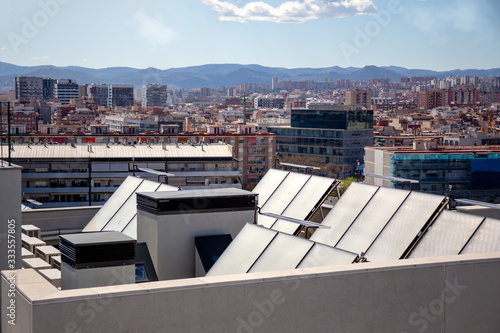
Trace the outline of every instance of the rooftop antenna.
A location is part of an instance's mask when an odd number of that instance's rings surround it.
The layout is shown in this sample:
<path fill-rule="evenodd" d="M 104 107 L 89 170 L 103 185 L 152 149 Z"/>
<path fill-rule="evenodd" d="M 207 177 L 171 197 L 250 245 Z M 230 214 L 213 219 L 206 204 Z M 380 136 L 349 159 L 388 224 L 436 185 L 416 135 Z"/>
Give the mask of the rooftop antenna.
<path fill-rule="evenodd" d="M 243 98 L 243 124 L 246 125 L 246 101 L 247 99 L 246 94 L 244 91 Z"/>

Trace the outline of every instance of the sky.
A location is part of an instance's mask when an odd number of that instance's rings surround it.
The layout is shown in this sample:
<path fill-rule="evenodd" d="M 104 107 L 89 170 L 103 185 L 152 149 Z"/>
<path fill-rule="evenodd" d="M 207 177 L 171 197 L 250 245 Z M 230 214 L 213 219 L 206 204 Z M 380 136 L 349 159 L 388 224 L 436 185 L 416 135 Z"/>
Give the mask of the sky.
<path fill-rule="evenodd" d="M 145 0 L 141 1 L 123 0 L 34 0 L 28 1 L 2 0 L 0 7 L 3 14 L 0 23 L 0 61 L 27 66 L 46 65 L 100 68 L 111 67 L 157 68 L 162 69 L 208 64 L 237 63 L 289 68 L 338 66 L 342 67 L 387 66 L 400 66 L 412 69 L 450 70 L 455 69 L 487 69 L 500 67 L 500 0 L 490 0 L 277 0 Z"/>

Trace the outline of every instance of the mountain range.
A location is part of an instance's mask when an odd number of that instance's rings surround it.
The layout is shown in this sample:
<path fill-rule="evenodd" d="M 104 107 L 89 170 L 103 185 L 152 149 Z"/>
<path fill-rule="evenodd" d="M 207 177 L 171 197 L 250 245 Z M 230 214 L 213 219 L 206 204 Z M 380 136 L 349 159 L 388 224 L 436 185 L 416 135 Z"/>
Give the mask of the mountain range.
<path fill-rule="evenodd" d="M 355 81 L 362 81 L 377 78 L 388 78 L 399 83 L 401 77 L 418 76 L 434 76 L 441 79 L 450 76 L 460 76 L 464 75 L 484 77 L 491 77 L 500 76 L 500 68 L 486 70 L 468 69 L 464 70 L 438 71 L 419 69 L 410 69 L 393 66 L 366 66 L 362 68 L 354 67 L 341 68 L 337 66 L 322 68 L 299 68 L 267 67 L 259 65 L 219 64 L 212 64 L 169 69 L 163 70 L 155 68 L 140 69 L 127 67 L 115 67 L 96 69 L 74 66 L 59 67 L 50 65 L 36 66 L 19 66 L 0 61 L 0 91 L 6 91 L 14 88 L 14 81 L 16 76 L 31 76 L 46 77 L 58 79 L 76 79 L 78 84 L 99 83 L 130 84 L 139 87 L 144 84 L 166 84 L 174 88 L 192 88 L 224 86 L 228 87 L 243 83 L 264 83 L 271 84 L 271 80 L 276 77 L 282 80 L 297 81 L 313 80 L 323 83 L 328 77 L 334 81 L 341 79 L 349 79 Z"/>

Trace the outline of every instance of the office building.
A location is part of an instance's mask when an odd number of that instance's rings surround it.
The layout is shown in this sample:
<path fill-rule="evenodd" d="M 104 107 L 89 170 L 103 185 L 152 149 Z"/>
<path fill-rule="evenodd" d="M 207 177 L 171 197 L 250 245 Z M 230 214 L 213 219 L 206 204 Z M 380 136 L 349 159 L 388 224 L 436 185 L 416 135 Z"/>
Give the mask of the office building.
<path fill-rule="evenodd" d="M 108 86 L 108 107 L 110 108 L 119 107 L 130 106 L 134 104 L 134 85 L 122 85 L 112 84 Z"/>
<path fill-rule="evenodd" d="M 77 100 L 79 97 L 79 87 L 75 80 L 57 80 L 57 83 L 54 84 L 54 98 L 59 99 L 62 104 L 65 105 L 70 104 L 70 100 Z"/>
<path fill-rule="evenodd" d="M 97 106 L 103 106 L 108 107 L 108 89 L 109 91 L 108 85 L 104 84 L 91 84 L 87 85 L 87 96 L 92 99 L 93 99 Z"/>
<path fill-rule="evenodd" d="M 27 100 L 39 100 L 43 99 L 44 94 L 44 79 L 40 77 L 29 77 L 23 76 L 21 77 L 16 77 L 15 80 L 16 100 L 20 100 L 22 99 Z M 49 90 L 45 90 L 47 95 Z"/>
<path fill-rule="evenodd" d="M 167 90 L 167 85 L 152 84 L 148 85 L 142 85 L 142 106 L 143 108 L 155 106 L 158 107 L 165 107 L 168 105 L 167 101 L 168 97 Z"/>
<path fill-rule="evenodd" d="M 373 142 L 373 110 L 364 110 L 358 106 L 350 106 L 327 104 L 310 104 L 308 109 L 291 109 L 291 126 L 260 125 L 267 131 L 276 134 L 277 152 L 281 157 L 319 157 L 322 163 L 346 164 L 354 167 L 363 160 L 365 146 L 371 146 Z"/>
<path fill-rule="evenodd" d="M 491 202 L 500 203 L 500 146 L 438 146 L 434 139 L 413 139 L 413 147 L 365 147 L 365 172 L 369 174 L 403 178 L 409 181 L 393 181 L 369 177 L 365 178 L 367 183 L 399 188 L 403 187 L 408 188 L 411 180 L 419 181 L 418 188 L 422 191 L 437 194 L 450 194 L 456 197 Z"/>

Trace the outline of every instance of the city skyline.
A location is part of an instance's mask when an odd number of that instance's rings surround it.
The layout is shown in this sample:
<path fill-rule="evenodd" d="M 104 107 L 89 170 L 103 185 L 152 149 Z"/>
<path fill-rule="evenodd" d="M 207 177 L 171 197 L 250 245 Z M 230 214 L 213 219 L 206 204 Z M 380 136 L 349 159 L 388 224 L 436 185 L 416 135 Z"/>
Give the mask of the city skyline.
<path fill-rule="evenodd" d="M 178 3 L 155 1 L 139 4 L 133 1 L 99 3 L 92 1 L 84 3 L 68 0 L 43 0 L 27 3 L 9 0 L 3 4 L 9 15 L 0 25 L 5 33 L 0 39 L 0 61 L 26 66 L 48 65 L 99 68 L 123 66 L 141 68 L 154 67 L 164 69 L 206 64 L 237 63 L 289 68 L 338 66 L 342 67 L 391 66 L 442 71 L 467 68 L 486 69 L 500 67 L 495 56 L 500 50 L 498 39 L 500 24 L 493 19 L 500 9 L 500 3 L 492 0 L 471 1 L 371 0 L 330 1 L 320 0 L 276 1 L 259 2 L 249 1 L 190 0 Z"/>

